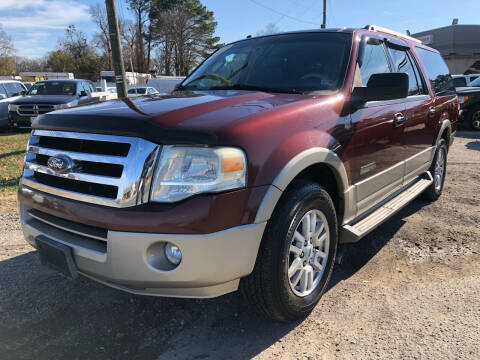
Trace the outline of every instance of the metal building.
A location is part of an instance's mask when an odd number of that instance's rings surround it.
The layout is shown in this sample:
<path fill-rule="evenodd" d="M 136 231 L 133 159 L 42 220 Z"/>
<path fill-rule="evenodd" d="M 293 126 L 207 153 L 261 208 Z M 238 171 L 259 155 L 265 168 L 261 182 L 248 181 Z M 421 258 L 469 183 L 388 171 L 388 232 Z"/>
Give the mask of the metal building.
<path fill-rule="evenodd" d="M 455 19 L 452 25 L 444 27 L 421 32 L 410 35 L 419 39 L 425 44 L 439 50 L 449 67 L 452 74 L 463 74 L 480 73 L 480 25 L 463 25 L 457 24 L 459 20 Z"/>

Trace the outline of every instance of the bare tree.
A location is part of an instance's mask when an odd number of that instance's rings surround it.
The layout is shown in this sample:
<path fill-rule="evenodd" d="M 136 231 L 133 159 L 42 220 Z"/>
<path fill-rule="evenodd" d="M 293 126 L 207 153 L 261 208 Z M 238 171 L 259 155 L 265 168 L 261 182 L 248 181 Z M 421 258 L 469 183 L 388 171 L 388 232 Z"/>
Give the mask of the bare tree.
<path fill-rule="evenodd" d="M 130 68 L 130 71 L 135 71 L 134 65 L 137 65 L 138 57 L 135 62 L 133 57 L 136 57 L 137 32 L 138 31 L 136 26 L 131 20 L 125 20 L 120 23 L 120 31 L 122 39 L 124 60 L 126 64 L 126 68 Z"/>
<path fill-rule="evenodd" d="M 15 72 L 16 68 L 15 63 L 15 51 L 11 37 L 5 32 L 0 23 L 0 75 L 11 75 Z"/>
<path fill-rule="evenodd" d="M 16 59 L 16 68 L 17 72 L 40 71 L 47 71 L 47 58 L 46 56 L 44 57 L 35 58 L 31 59 L 32 58 L 18 57 Z"/>
<path fill-rule="evenodd" d="M 151 0 L 129 0 L 129 7 L 133 12 L 135 16 L 137 29 L 136 36 L 136 53 L 138 64 L 138 70 L 141 72 L 146 72 L 149 70 L 147 68 L 149 60 L 148 58 L 146 62 L 144 51 L 144 43 L 145 29 L 146 25 L 149 20 L 148 14 L 149 14 Z"/>
<path fill-rule="evenodd" d="M 108 69 L 112 69 L 112 58 L 108 24 L 105 7 L 98 4 L 94 4 L 96 5 L 91 5 L 89 11 L 93 21 L 97 26 L 99 31 L 94 35 L 93 42 L 96 46 L 102 49 L 107 59 L 108 63 Z"/>

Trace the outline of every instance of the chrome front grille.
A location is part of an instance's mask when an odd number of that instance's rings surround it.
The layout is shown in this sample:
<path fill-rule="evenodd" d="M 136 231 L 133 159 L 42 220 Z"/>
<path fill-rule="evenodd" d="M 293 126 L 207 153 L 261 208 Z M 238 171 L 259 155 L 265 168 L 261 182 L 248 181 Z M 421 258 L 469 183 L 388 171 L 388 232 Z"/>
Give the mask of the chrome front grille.
<path fill-rule="evenodd" d="M 54 105 L 50 104 L 21 104 L 23 105 L 19 105 L 17 111 L 18 115 L 25 116 L 35 116 L 43 114 L 50 112 L 54 110 Z"/>
<path fill-rule="evenodd" d="M 38 130 L 33 130 L 26 153 L 22 185 L 56 195 L 80 201 L 115 207 L 126 207 L 148 202 L 150 194 L 150 188 L 155 162 L 160 146 L 140 138 L 95 134 Z M 59 172 L 50 168 L 47 163 L 49 158 L 58 155 L 65 155 L 72 159 L 75 166 L 67 172 Z"/>

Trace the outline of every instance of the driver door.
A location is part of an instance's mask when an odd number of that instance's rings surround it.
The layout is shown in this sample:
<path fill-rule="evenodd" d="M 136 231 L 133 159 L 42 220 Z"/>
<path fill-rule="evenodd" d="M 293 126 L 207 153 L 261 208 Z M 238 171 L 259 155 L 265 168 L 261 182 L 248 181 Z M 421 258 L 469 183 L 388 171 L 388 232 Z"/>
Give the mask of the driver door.
<path fill-rule="evenodd" d="M 356 190 L 357 211 L 358 215 L 367 210 L 401 187 L 404 173 L 402 149 L 402 130 L 395 127 L 394 118 L 402 115 L 406 107 L 401 99 L 399 100 L 377 101 L 367 102 L 354 110 L 351 115 L 352 136 L 346 148 L 345 154 L 350 164 L 351 178 Z M 377 73 L 389 73 L 391 69 L 383 39 L 370 36 L 362 38 L 355 72 L 354 87 L 362 87 L 366 85 L 371 75 Z"/>

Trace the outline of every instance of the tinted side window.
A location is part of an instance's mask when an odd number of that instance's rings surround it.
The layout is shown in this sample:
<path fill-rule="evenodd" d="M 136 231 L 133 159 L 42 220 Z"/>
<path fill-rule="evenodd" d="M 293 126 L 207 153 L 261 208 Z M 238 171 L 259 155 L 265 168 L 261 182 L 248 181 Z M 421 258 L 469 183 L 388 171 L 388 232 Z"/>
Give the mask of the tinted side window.
<path fill-rule="evenodd" d="M 88 93 L 95 92 L 95 89 L 93 85 L 88 81 L 87 81 L 83 84 L 85 84 L 85 88 Z"/>
<path fill-rule="evenodd" d="M 426 70 L 428 77 L 431 82 L 435 92 L 437 94 L 447 91 L 455 90 L 449 69 L 439 53 L 434 52 L 420 48 L 416 48 L 417 52 Z"/>
<path fill-rule="evenodd" d="M 393 63 L 393 71 L 398 72 L 407 73 L 409 80 L 409 89 L 408 96 L 417 95 L 421 94 L 420 90 L 419 83 L 416 76 L 413 65 L 410 58 L 408 54 L 405 50 L 401 50 L 390 48 L 389 47 L 389 51 L 392 57 Z"/>
<path fill-rule="evenodd" d="M 470 76 L 470 82 L 471 82 L 477 79 L 478 78 L 480 77 L 478 76 Z"/>
<path fill-rule="evenodd" d="M 78 82 L 77 85 L 77 94 L 80 95 L 82 91 L 85 91 L 83 84 L 83 82 Z"/>
<path fill-rule="evenodd" d="M 462 77 L 456 77 L 458 78 L 453 78 L 453 83 L 455 87 L 466 87 L 467 85 L 466 79 Z"/>
<path fill-rule="evenodd" d="M 366 86 L 372 74 L 381 73 L 386 73 L 390 71 L 383 45 L 380 43 L 378 44 L 365 42 L 362 52 L 358 61 L 359 71 L 363 86 Z"/>
<path fill-rule="evenodd" d="M 6 99 L 8 96 L 8 95 L 3 85 L 4 84 L 0 84 L 0 95 L 4 95 Z M 1 101 L 1 97 L 0 99 Z"/>
<path fill-rule="evenodd" d="M 20 83 L 14 83 L 16 87 L 18 92 L 21 93 L 22 91 L 26 91 L 25 87 Z"/>

